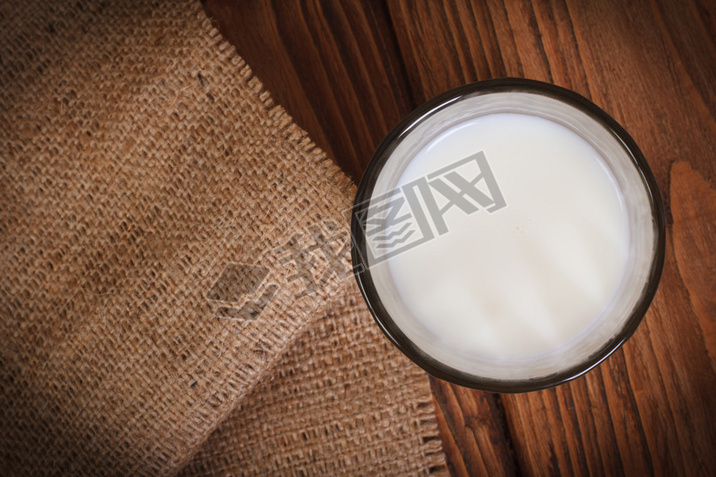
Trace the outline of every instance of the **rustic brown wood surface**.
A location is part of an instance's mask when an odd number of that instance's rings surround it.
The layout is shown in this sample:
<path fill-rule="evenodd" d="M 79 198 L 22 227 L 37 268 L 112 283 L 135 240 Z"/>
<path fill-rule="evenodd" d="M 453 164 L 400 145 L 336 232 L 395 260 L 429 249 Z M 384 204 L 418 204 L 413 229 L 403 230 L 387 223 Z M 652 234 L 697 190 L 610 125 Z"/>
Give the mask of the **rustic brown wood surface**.
<path fill-rule="evenodd" d="M 588 375 L 554 389 L 518 395 L 499 395 L 466 389 L 437 380 L 432 382 L 445 449 L 453 475 L 585 474 L 608 475 L 716 475 L 716 85 L 716 3 L 712 0 L 638 0 L 633 2 L 560 0 L 542 1 L 299 1 L 295 0 L 255 1 L 206 0 L 206 10 L 278 101 L 352 177 L 358 181 L 378 142 L 405 114 L 434 95 L 467 82 L 505 76 L 525 77 L 550 82 L 575 90 L 606 110 L 630 132 L 642 149 L 657 178 L 667 209 L 667 252 L 662 284 L 643 324 L 629 342 Z"/>

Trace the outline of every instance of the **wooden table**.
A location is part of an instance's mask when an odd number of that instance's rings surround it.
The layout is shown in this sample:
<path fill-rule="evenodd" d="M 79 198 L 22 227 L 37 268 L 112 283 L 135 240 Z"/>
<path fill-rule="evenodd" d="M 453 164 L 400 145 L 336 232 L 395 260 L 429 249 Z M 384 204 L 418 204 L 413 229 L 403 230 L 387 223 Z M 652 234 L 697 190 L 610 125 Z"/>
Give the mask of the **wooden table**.
<path fill-rule="evenodd" d="M 629 342 L 588 375 L 554 389 L 518 395 L 498 395 L 467 389 L 435 379 L 431 381 L 450 470 L 455 475 L 547 474 L 716 475 L 716 125 L 716 3 L 712 0 L 638 0 L 634 2 L 562 0 L 525 2 L 504 0 L 468 1 L 254 1 L 206 0 L 205 9 L 277 100 L 330 156 L 358 181 L 378 142 L 404 115 L 434 95 L 467 82 L 505 76 L 527 77 L 567 87 L 591 99 L 621 123 L 638 142 L 655 174 L 666 203 L 668 232 L 666 262 L 660 289 L 642 325 Z"/>

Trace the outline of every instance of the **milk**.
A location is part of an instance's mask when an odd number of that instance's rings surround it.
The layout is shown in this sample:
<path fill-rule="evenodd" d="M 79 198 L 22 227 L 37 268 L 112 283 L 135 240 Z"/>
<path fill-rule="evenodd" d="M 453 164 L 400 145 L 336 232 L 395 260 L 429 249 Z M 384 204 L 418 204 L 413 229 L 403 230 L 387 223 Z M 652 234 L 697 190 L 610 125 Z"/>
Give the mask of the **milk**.
<path fill-rule="evenodd" d="M 393 286 L 414 319 L 445 346 L 476 356 L 501 359 L 532 357 L 564 346 L 586 332 L 613 299 L 623 278 L 628 259 L 630 235 L 628 215 L 619 188 L 600 154 L 586 141 L 566 127 L 534 115 L 515 113 L 495 113 L 470 119 L 448 128 L 416 153 L 398 179 L 397 187 L 403 187 L 462 158 L 482 151 L 507 205 L 491 212 L 484 210 L 469 214 L 454 206 L 443 215 L 448 231 L 403 253 L 391 257 L 387 262 Z"/>

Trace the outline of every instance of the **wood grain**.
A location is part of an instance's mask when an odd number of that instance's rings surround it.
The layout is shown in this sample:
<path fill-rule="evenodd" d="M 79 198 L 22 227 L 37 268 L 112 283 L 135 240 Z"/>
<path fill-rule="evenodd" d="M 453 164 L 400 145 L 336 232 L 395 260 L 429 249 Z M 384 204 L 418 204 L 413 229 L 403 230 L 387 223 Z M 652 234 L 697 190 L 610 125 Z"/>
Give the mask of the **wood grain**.
<path fill-rule="evenodd" d="M 600 366 L 580 379 L 554 389 L 519 395 L 496 395 L 466 389 L 433 379 L 433 390 L 450 469 L 454 475 L 623 475 L 716 475 L 716 359 L 716 245 L 716 201 L 714 194 L 716 172 L 716 4 L 707 0 L 639 0 L 634 2 L 561 0 L 539 1 L 439 1 L 417 0 L 328 2 L 206 0 L 206 10 L 280 103 L 349 174 L 358 179 L 378 142 L 403 115 L 436 94 L 467 82 L 503 76 L 527 77 L 565 86 L 591 99 L 618 120 L 640 144 L 662 190 L 668 214 L 667 256 L 661 287 L 642 325 L 630 341 Z"/>
<path fill-rule="evenodd" d="M 686 162 L 679 161 L 672 166 L 671 173 L 670 193 L 673 203 L 672 207 L 674 246 L 675 255 L 680 274 L 688 291 L 691 303 L 699 321 L 704 342 L 709 354 L 712 368 L 716 371 L 716 294 L 716 224 L 716 191 Z"/>
<path fill-rule="evenodd" d="M 514 451 L 499 395 L 489 393 L 479 392 L 436 379 L 432 379 L 432 387 L 437 406 L 439 423 L 449 466 L 454 475 L 499 475 L 510 476 L 519 474 Z"/>
<path fill-rule="evenodd" d="M 204 6 L 221 32 L 238 50 L 259 78 L 264 81 L 274 97 L 330 156 L 340 159 L 341 166 L 352 178 L 359 180 L 380 139 L 413 108 L 391 27 L 383 5 L 368 0 L 351 2 L 304 2 L 296 0 L 248 2 L 209 0 Z"/>

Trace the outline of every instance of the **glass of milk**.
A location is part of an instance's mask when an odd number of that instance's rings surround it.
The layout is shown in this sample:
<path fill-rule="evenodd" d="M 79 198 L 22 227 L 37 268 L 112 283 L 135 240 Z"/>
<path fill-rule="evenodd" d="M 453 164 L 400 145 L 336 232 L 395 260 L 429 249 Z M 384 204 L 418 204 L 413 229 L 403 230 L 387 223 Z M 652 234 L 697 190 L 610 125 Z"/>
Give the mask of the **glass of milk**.
<path fill-rule="evenodd" d="M 498 392 L 522 392 L 553 386 L 582 375 L 602 361 L 634 333 L 655 294 L 663 265 L 665 245 L 664 212 L 657 185 L 640 149 L 622 127 L 592 102 L 566 89 L 535 81 L 509 78 L 466 85 L 439 96 L 412 113 L 391 132 L 379 146 L 360 185 L 352 215 L 353 260 L 356 278 L 373 316 L 388 338 L 408 357 L 435 376 L 467 386 Z"/>

